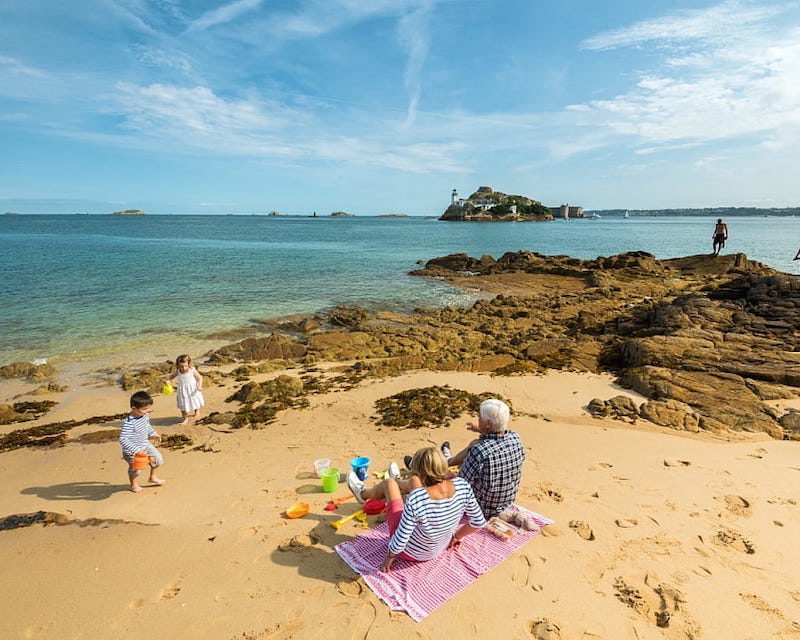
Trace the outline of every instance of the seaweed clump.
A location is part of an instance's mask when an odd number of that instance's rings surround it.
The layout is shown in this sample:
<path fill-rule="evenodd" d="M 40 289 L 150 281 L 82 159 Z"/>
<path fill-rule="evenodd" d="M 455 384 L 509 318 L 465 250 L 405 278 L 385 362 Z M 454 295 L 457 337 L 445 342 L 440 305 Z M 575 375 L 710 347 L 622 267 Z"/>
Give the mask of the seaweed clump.
<path fill-rule="evenodd" d="M 11 405 L 5 404 L 0 404 L 0 424 L 9 424 L 17 422 L 29 421 L 39 418 L 59 403 L 52 401 L 39 401 L 37 402 L 18 402 Z"/>
<path fill-rule="evenodd" d="M 3 531 L 32 526 L 35 524 L 42 524 L 43 526 L 56 525 L 60 526 L 69 525 L 76 525 L 80 527 L 93 526 L 104 526 L 122 524 L 138 524 L 148 526 L 158 526 L 156 525 L 119 519 L 94 518 L 82 519 L 84 520 L 70 518 L 64 514 L 56 512 L 41 511 L 24 514 L 13 514 L 0 519 L 0 531 Z"/>
<path fill-rule="evenodd" d="M 174 450 L 193 445 L 193 440 L 189 437 L 183 434 L 169 434 L 171 435 L 162 436 L 161 442 L 161 446 L 167 449 Z"/>
<path fill-rule="evenodd" d="M 245 384 L 236 392 L 226 399 L 227 402 L 236 401 L 242 402 L 244 406 L 237 412 L 230 423 L 232 428 L 236 429 L 245 427 L 260 428 L 275 421 L 278 412 L 285 409 L 297 407 L 304 408 L 308 406 L 307 393 L 302 380 L 288 375 L 281 375 L 276 378 L 262 383 L 252 382 Z M 205 419 L 213 423 L 214 413 Z M 257 406 L 253 406 L 258 402 L 262 403 Z"/>
<path fill-rule="evenodd" d="M 70 420 L 42 425 L 13 431 L 0 437 L 0 452 L 18 449 L 24 447 L 42 447 L 63 444 L 66 440 L 66 434 L 69 429 L 86 424 L 100 424 L 123 419 L 127 413 L 108 416 L 97 416 L 81 420 Z"/>
<path fill-rule="evenodd" d="M 411 389 L 376 401 L 375 406 L 380 416 L 378 424 L 394 427 L 418 429 L 427 426 L 444 426 L 450 421 L 469 411 L 477 413 L 481 402 L 489 398 L 499 398 L 511 406 L 510 401 L 490 392 L 474 394 L 461 390 L 451 388 L 445 385 Z"/>

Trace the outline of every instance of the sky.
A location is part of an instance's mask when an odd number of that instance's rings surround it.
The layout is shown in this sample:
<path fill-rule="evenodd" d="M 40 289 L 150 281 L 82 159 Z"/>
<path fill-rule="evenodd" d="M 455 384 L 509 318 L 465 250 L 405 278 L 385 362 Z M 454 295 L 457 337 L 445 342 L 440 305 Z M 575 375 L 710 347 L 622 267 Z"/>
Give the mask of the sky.
<path fill-rule="evenodd" d="M 508 193 L 526 195 L 551 206 L 567 203 L 591 209 L 738 206 L 779 207 L 800 205 L 796 168 L 800 159 L 800 2 L 775 0 L 671 1 L 589 0 L 93 0 L 0 0 L 0 209 L 26 213 L 103 213 L 135 207 L 150 213 L 326 213 L 439 215 L 449 203 L 453 187 L 464 197 L 483 185 Z"/>

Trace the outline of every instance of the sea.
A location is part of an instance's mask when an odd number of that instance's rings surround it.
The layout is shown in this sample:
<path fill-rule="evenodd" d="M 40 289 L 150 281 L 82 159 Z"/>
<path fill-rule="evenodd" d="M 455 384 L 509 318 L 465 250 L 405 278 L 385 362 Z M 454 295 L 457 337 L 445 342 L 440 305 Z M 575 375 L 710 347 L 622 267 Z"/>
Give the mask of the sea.
<path fill-rule="evenodd" d="M 368 308 L 407 311 L 420 307 L 471 304 L 477 295 L 407 274 L 430 258 L 461 252 L 477 257 L 521 250 L 587 259 L 640 249 L 667 258 L 710 252 L 714 217 L 617 217 L 533 223 L 440 222 L 434 217 L 365 217 L 218 216 L 0 215 L 0 366 L 17 361 L 42 362 L 130 353 L 165 353 L 175 355 L 218 336 L 282 316 L 321 311 L 338 304 L 357 304 Z M 797 273 L 800 262 L 792 261 L 800 245 L 800 219 L 785 217 L 728 217 L 729 240 L 723 253 L 739 252 L 784 272 Z"/>

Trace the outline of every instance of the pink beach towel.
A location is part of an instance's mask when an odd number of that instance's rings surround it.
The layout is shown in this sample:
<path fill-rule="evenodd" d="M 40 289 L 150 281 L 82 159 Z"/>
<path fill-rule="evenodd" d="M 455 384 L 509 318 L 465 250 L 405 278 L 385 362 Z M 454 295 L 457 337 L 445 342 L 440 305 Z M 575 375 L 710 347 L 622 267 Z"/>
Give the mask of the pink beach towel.
<path fill-rule="evenodd" d="M 381 573 L 380 567 L 386 555 L 389 540 L 388 525 L 384 523 L 353 540 L 336 545 L 335 550 L 352 569 L 363 576 L 365 583 L 393 610 L 405 610 L 412 619 L 418 622 L 443 603 L 460 592 L 480 575 L 492 569 L 538 533 L 540 529 L 532 531 L 519 530 L 510 540 L 502 540 L 482 529 L 465 538 L 457 549 L 446 551 L 434 559 L 424 562 L 411 562 L 398 557 L 393 564 L 391 573 Z M 530 516 L 541 527 L 554 523 L 551 519 L 519 507 L 523 513 Z"/>

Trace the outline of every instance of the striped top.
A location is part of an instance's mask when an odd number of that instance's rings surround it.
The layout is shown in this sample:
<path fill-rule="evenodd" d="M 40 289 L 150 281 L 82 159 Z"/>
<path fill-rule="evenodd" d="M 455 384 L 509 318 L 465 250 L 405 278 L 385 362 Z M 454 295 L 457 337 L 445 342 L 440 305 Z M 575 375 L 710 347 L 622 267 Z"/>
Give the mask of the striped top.
<path fill-rule="evenodd" d="M 432 499 L 424 487 L 414 489 L 408 494 L 398 528 L 389 540 L 389 551 L 395 554 L 402 552 L 413 559 L 421 561 L 436 557 L 446 549 L 453 534 L 459 525 L 462 517 L 466 512 L 470 526 L 481 527 L 486 523 L 469 484 L 461 478 L 453 478 L 455 493 L 450 499 L 436 500 Z"/>
<path fill-rule="evenodd" d="M 148 443 L 148 438 L 158 434 L 151 425 L 149 415 L 146 414 L 138 418 L 128 415 L 124 420 L 122 424 L 119 439 L 123 455 L 133 456 L 137 451 L 145 448 Z"/>

